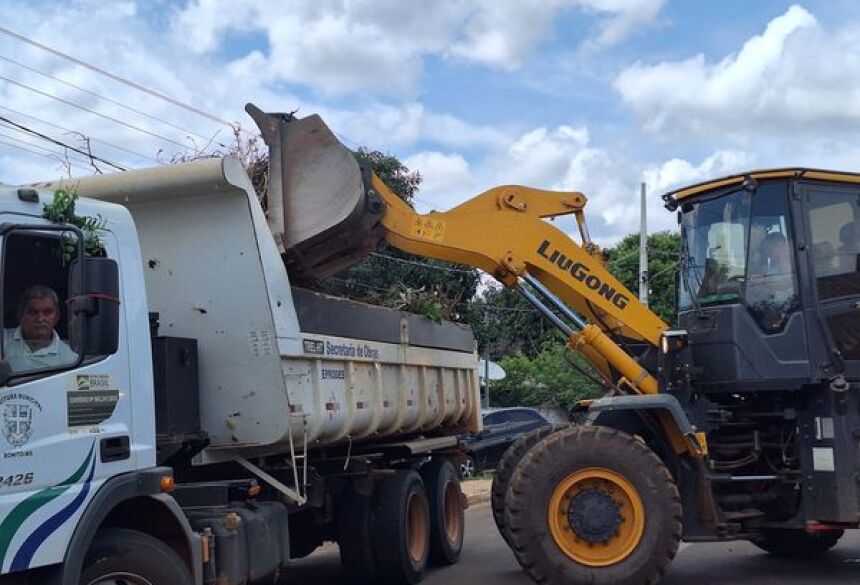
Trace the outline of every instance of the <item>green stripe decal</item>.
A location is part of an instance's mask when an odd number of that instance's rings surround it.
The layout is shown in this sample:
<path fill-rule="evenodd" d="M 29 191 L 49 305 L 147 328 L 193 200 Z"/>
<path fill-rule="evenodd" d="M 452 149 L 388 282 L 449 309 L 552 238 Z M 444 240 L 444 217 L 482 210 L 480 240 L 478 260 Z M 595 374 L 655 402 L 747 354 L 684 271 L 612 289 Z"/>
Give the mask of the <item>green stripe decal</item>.
<path fill-rule="evenodd" d="M 60 484 L 43 490 L 32 495 L 17 505 L 0 524 L 0 571 L 3 566 L 7 552 L 13 538 L 23 523 L 34 513 L 39 509 L 67 491 L 71 486 L 79 481 L 84 474 L 93 456 L 93 444 L 87 458 L 75 472 Z"/>

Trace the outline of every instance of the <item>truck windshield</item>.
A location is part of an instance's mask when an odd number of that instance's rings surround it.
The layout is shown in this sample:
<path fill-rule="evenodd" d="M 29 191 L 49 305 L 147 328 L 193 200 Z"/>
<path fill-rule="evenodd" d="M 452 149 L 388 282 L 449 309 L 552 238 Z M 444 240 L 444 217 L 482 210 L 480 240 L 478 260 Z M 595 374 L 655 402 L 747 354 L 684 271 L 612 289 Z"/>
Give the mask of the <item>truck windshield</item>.
<path fill-rule="evenodd" d="M 686 311 L 694 306 L 738 301 L 741 297 L 743 281 L 746 268 L 746 239 L 748 232 L 750 213 L 750 198 L 748 192 L 742 190 L 717 198 L 696 204 L 693 209 L 683 214 L 682 225 L 684 248 L 682 258 L 679 308 Z"/>

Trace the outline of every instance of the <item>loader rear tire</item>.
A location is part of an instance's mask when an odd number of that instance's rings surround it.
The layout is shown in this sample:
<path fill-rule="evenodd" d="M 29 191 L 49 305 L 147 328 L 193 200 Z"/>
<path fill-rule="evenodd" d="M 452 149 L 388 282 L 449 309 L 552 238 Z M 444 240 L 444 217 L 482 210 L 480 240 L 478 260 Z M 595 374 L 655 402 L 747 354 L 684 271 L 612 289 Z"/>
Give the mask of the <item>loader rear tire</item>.
<path fill-rule="evenodd" d="M 421 580 L 427 567 L 430 545 L 430 528 L 429 505 L 424 485 L 420 476 L 415 470 L 400 470 L 384 478 L 374 496 L 372 534 L 379 584 L 412 585 Z"/>
<path fill-rule="evenodd" d="M 814 558 L 823 554 L 835 546 L 844 533 L 844 530 L 836 530 L 812 533 L 799 529 L 770 529 L 763 531 L 761 538 L 752 542 L 759 548 L 775 556 L 795 559 Z"/>
<path fill-rule="evenodd" d="M 491 505 L 494 520 L 500 533 L 509 546 L 511 545 L 510 533 L 505 521 L 505 502 L 510 482 L 516 467 L 527 452 L 543 439 L 553 433 L 567 427 L 568 426 L 546 426 L 535 429 L 525 434 L 512 443 L 502 456 L 492 480 L 491 497 Z"/>
<path fill-rule="evenodd" d="M 572 428 L 550 435 L 525 455 L 514 472 L 507 497 L 506 517 L 516 558 L 535 581 L 544 585 L 587 583 L 594 585 L 654 585 L 660 580 L 677 552 L 682 532 L 682 509 L 676 484 L 665 465 L 644 442 L 630 435 L 607 427 L 589 426 Z"/>

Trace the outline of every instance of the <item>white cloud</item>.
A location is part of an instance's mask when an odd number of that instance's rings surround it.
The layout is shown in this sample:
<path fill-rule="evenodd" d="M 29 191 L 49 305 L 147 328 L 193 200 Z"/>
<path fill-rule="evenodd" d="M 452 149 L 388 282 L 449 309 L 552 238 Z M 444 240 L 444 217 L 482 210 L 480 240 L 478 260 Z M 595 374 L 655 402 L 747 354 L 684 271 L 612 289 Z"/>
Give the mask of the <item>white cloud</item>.
<path fill-rule="evenodd" d="M 200 55 L 217 52 L 231 33 L 262 33 L 268 44 L 253 57 L 257 72 L 271 80 L 303 84 L 324 95 L 343 94 L 359 90 L 399 96 L 414 89 L 423 70 L 423 59 L 429 56 L 453 59 L 504 70 L 518 69 L 552 33 L 555 18 L 564 11 L 574 10 L 597 17 L 598 29 L 593 37 L 583 40 L 591 46 L 604 47 L 621 42 L 638 27 L 655 19 L 666 0 L 549 0 L 537 3 L 526 0 L 464 2 L 460 0 L 441 0 L 417 5 L 397 0 L 304 0 L 291 2 L 287 8 L 275 0 L 252 0 L 240 3 L 230 0 L 193 0 L 175 12 L 173 23 L 175 38 Z M 237 57 L 238 62 L 246 60 L 246 55 Z"/>
<path fill-rule="evenodd" d="M 417 208 L 423 212 L 433 209 L 445 210 L 455 206 L 475 195 L 475 179 L 469 164 L 464 157 L 458 154 L 449 154 L 433 151 L 424 151 L 412 155 L 404 159 L 403 163 L 412 171 L 418 171 L 422 177 Z"/>
<path fill-rule="evenodd" d="M 756 140 L 755 132 L 797 136 L 797 132 L 815 135 L 826 133 L 856 133 L 860 124 L 860 77 L 854 74 L 860 67 L 860 26 L 849 22 L 832 30 L 825 27 L 805 8 L 795 5 L 769 23 L 761 34 L 750 38 L 739 51 L 712 63 L 701 54 L 679 61 L 632 65 L 616 78 L 615 86 L 622 98 L 639 116 L 647 130 L 665 135 L 692 132 L 704 135 L 729 136 L 746 140 Z"/>

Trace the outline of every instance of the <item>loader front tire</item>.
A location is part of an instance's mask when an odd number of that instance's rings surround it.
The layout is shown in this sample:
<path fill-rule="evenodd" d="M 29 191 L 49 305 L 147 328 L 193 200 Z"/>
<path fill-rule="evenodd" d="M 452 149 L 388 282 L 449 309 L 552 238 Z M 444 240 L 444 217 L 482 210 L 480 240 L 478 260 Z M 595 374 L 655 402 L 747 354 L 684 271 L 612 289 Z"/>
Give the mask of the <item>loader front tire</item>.
<path fill-rule="evenodd" d="M 511 444 L 505 452 L 498 465 L 492 481 L 491 496 L 491 506 L 494 520 L 500 533 L 509 546 L 512 544 L 509 530 L 505 521 L 505 502 L 511 479 L 517 466 L 527 452 L 546 437 L 566 426 L 544 426 L 526 433 Z"/>
<path fill-rule="evenodd" d="M 661 460 L 644 442 L 628 434 L 606 427 L 591 426 L 572 428 L 558 432 L 541 441 L 525 455 L 515 470 L 508 493 L 505 519 L 512 538 L 512 548 L 519 562 L 536 582 L 547 585 L 586 583 L 597 585 L 652 585 L 660 580 L 677 552 L 682 532 L 680 497 L 673 478 Z"/>

